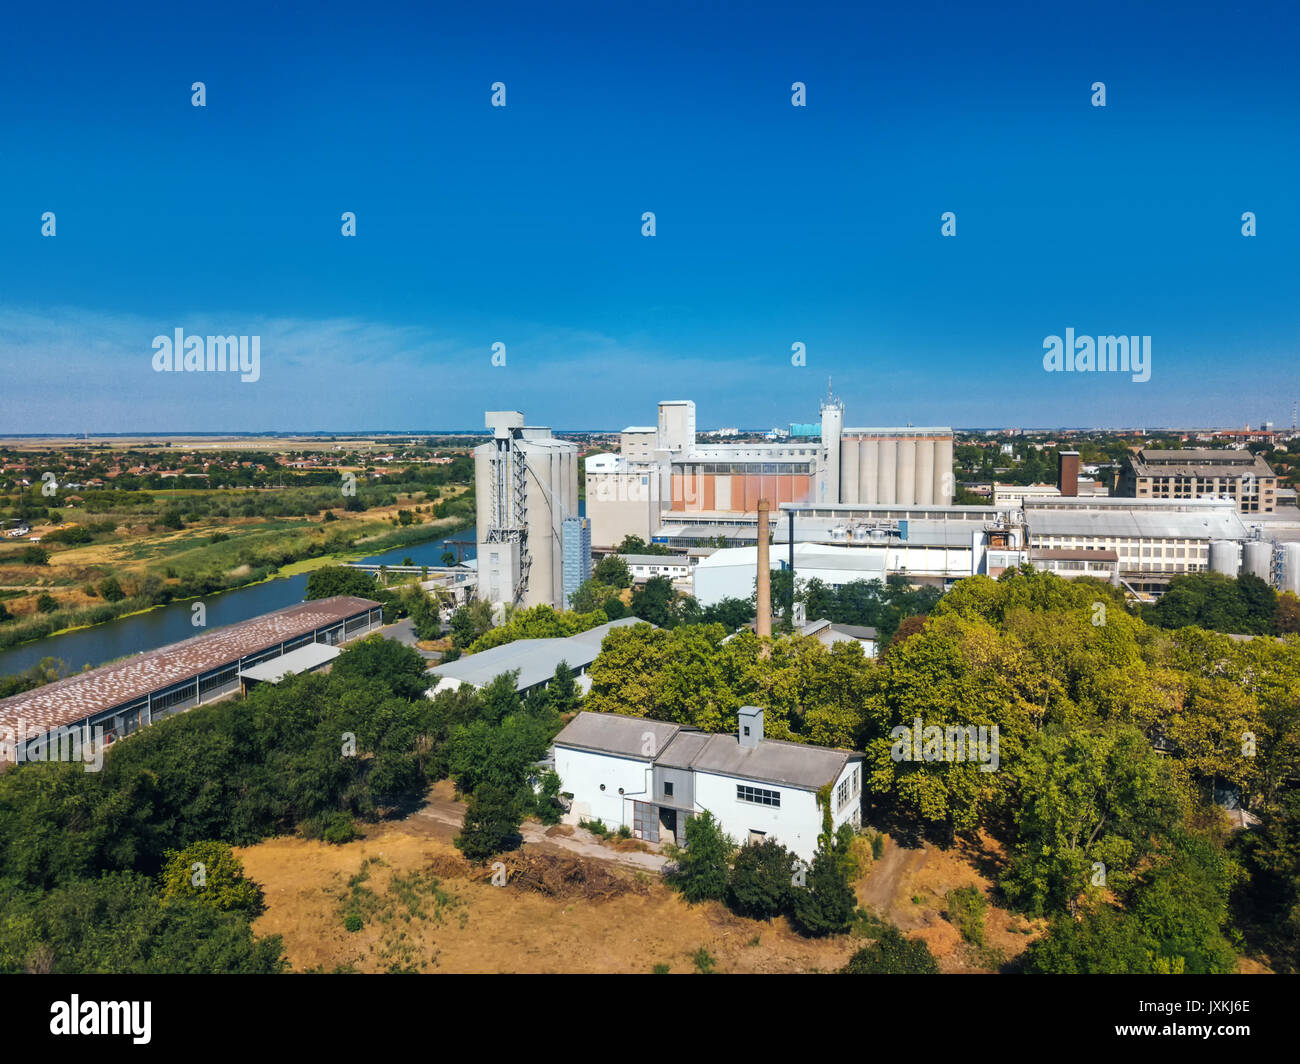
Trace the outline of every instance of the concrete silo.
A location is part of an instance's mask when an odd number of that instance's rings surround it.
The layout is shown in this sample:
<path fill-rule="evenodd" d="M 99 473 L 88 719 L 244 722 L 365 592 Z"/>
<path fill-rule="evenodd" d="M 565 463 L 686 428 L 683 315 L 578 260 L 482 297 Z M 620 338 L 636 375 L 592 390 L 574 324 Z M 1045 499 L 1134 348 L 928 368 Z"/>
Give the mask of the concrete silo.
<path fill-rule="evenodd" d="M 486 414 L 486 426 L 494 431 L 492 441 L 474 449 L 475 465 L 478 569 L 478 597 L 491 602 L 509 602 L 526 607 L 542 604 L 563 606 L 563 522 L 566 517 L 577 516 L 577 445 L 553 438 L 547 428 L 524 426 L 522 412 L 497 410 Z"/>
<path fill-rule="evenodd" d="M 859 502 L 866 505 L 875 505 L 879 503 L 879 480 L 880 448 L 878 439 L 865 436 L 858 441 L 860 477 Z"/>
<path fill-rule="evenodd" d="M 917 441 L 915 501 L 916 505 L 933 505 L 935 501 L 935 441 L 930 438 L 924 438 Z"/>
<path fill-rule="evenodd" d="M 840 495 L 840 503 L 857 504 L 860 500 L 860 475 L 859 471 L 860 443 L 858 439 L 849 437 L 841 440 L 841 461 L 840 474 L 841 478 Z"/>
<path fill-rule="evenodd" d="M 896 438 L 886 437 L 879 440 L 879 455 L 877 503 L 881 505 L 891 505 L 897 501 L 897 460 L 898 446 Z"/>
<path fill-rule="evenodd" d="M 907 506 L 915 504 L 917 443 L 915 439 L 904 436 L 896 440 L 897 466 L 895 482 L 896 497 L 894 501 L 901 505 Z"/>
<path fill-rule="evenodd" d="M 946 437 L 937 441 L 935 447 L 933 504 L 944 506 L 951 505 L 955 487 L 955 480 L 953 474 L 953 439 L 950 431 Z"/>

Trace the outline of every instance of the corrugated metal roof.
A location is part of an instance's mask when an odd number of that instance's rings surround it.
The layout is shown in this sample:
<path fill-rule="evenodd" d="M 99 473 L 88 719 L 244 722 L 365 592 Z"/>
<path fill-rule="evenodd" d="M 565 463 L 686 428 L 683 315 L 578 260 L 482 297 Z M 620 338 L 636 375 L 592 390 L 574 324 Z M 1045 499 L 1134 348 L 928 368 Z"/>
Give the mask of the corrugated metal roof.
<path fill-rule="evenodd" d="M 1245 539 L 1247 532 L 1238 514 L 1230 508 L 1207 509 L 1200 512 L 1190 511 L 1161 512 L 1143 509 L 1137 510 L 1065 509 L 1034 507 L 1026 510 L 1026 520 L 1032 540 L 1040 536 L 1072 536 L 1161 539 Z"/>
<path fill-rule="evenodd" d="M 339 647 L 321 643 L 311 643 L 240 671 L 240 677 L 261 682 L 277 682 L 287 676 L 313 670 L 320 667 L 338 657 L 341 652 Z"/>
<path fill-rule="evenodd" d="M 0 701 L 0 724 L 16 728 L 20 720 L 31 734 L 78 721 L 266 649 L 380 606 L 378 602 L 351 596 L 338 596 L 295 605 L 79 674 Z"/>
<path fill-rule="evenodd" d="M 485 687 L 501 674 L 518 670 L 517 689 L 522 690 L 550 679 L 562 660 L 575 670 L 588 667 L 599 654 L 602 640 L 613 628 L 648 623 L 635 617 L 626 617 L 569 637 L 521 639 L 457 659 L 429 670 L 431 674 L 441 679 L 452 679 L 478 687 Z"/>

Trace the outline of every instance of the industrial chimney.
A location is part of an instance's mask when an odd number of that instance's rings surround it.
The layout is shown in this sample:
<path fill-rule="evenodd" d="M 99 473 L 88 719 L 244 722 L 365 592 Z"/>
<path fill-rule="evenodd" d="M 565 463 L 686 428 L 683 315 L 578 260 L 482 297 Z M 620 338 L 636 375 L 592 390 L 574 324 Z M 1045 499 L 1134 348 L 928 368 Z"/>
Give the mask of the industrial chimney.
<path fill-rule="evenodd" d="M 771 607 L 769 541 L 769 522 L 770 502 L 763 497 L 757 503 L 757 563 L 756 586 L 756 632 L 760 638 L 771 636 Z M 767 653 L 766 647 L 763 652 L 765 657 Z"/>
<path fill-rule="evenodd" d="M 1076 451 L 1058 451 L 1058 485 L 1061 497 L 1077 497 L 1080 466 L 1080 454 Z"/>

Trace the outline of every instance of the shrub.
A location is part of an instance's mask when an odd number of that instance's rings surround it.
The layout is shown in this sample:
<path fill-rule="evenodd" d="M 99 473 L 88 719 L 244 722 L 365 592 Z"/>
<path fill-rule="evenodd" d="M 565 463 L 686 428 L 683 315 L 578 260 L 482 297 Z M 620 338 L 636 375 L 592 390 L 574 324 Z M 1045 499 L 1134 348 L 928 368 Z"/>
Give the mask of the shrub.
<path fill-rule="evenodd" d="M 453 841 L 469 860 L 484 860 L 499 853 L 517 848 L 523 840 L 519 832 L 521 809 L 516 793 L 505 787 L 491 783 L 482 783 L 470 797 L 460 833 Z"/>
<path fill-rule="evenodd" d="M 104 600 L 111 603 L 121 601 L 126 596 L 116 576 L 110 575 L 100 584 L 99 593 Z"/>
<path fill-rule="evenodd" d="M 987 900 L 979 889 L 973 886 L 968 886 L 947 891 L 945 918 L 959 930 L 964 940 L 977 946 L 983 946 L 985 942 L 984 918 L 988 905 Z"/>
<path fill-rule="evenodd" d="M 711 974 L 714 970 L 716 966 L 716 959 L 706 948 L 702 946 L 692 955 L 692 959 L 697 971 L 701 974 Z"/>
<path fill-rule="evenodd" d="M 840 856 L 832 848 L 821 846 L 810 867 L 806 889 L 794 889 L 793 910 L 792 914 L 796 925 L 806 935 L 817 936 L 844 933 L 851 926 L 856 908 L 856 897 L 850 883 Z"/>
<path fill-rule="evenodd" d="M 685 827 L 686 849 L 668 846 L 668 853 L 676 861 L 676 867 L 669 875 L 669 881 L 680 890 L 687 901 L 722 900 L 726 896 L 730 872 L 729 861 L 734 845 L 711 812 L 707 811 L 689 818 Z"/>
<path fill-rule="evenodd" d="M 363 919 L 358 913 L 348 913 L 345 919 L 345 927 L 348 932 L 354 933 L 360 931 L 364 925 Z"/>
<path fill-rule="evenodd" d="M 895 926 L 890 925 L 876 942 L 855 952 L 840 974 L 871 974 L 882 975 L 905 974 L 938 974 L 938 965 L 924 940 L 908 940 Z"/>
<path fill-rule="evenodd" d="M 770 919 L 787 910 L 793 901 L 792 875 L 794 860 L 789 851 L 777 841 L 769 839 L 757 844 L 752 844 L 742 847 L 735 858 L 728 888 L 728 905 L 740 915 L 758 919 Z"/>
<path fill-rule="evenodd" d="M 37 597 L 36 607 L 38 612 L 43 613 L 52 613 L 59 608 L 58 602 L 54 597 L 47 593 L 43 593 Z"/>

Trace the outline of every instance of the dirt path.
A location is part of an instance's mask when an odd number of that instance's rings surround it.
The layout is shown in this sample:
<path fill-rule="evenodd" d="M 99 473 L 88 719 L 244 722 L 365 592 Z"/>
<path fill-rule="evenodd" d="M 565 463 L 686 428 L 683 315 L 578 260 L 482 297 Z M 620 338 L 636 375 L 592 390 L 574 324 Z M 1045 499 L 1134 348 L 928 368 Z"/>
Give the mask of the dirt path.
<path fill-rule="evenodd" d="M 913 906 L 900 904 L 912 878 L 923 867 L 928 855 L 928 848 L 904 849 L 886 836 L 884 853 L 879 861 L 873 864 L 869 873 L 858 886 L 859 904 L 872 909 L 904 929 L 917 925 Z"/>
<path fill-rule="evenodd" d="M 574 826 L 572 835 L 551 832 L 546 826 L 530 821 L 522 825 L 521 832 L 525 843 L 553 847 L 578 856 L 605 861 L 647 872 L 660 873 L 669 862 L 667 857 L 657 853 L 633 851 L 620 851 L 603 844 L 593 834 Z M 434 830 L 429 833 L 448 841 L 459 832 L 464 817 L 466 806 L 451 795 L 445 781 L 431 789 L 426 804 L 411 814 L 407 821 L 430 822 Z"/>

